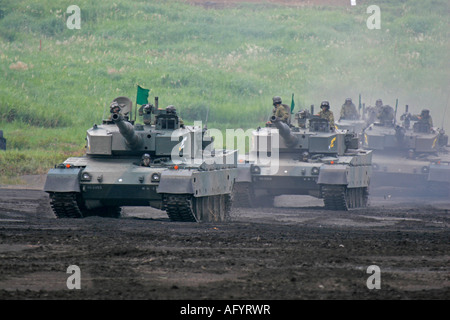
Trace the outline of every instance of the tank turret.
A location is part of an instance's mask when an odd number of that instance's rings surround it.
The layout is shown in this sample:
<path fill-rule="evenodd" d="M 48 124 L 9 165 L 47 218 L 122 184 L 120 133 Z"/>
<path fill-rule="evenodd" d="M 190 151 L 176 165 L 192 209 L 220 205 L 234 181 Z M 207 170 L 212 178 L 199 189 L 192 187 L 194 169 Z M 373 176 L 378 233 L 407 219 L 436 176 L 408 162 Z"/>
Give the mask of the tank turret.
<path fill-rule="evenodd" d="M 137 149 L 143 144 L 142 137 L 136 134 L 132 124 L 127 121 L 124 120 L 121 114 L 113 114 L 112 117 L 112 121 L 116 124 L 119 129 L 120 134 L 122 135 L 131 149 Z"/>

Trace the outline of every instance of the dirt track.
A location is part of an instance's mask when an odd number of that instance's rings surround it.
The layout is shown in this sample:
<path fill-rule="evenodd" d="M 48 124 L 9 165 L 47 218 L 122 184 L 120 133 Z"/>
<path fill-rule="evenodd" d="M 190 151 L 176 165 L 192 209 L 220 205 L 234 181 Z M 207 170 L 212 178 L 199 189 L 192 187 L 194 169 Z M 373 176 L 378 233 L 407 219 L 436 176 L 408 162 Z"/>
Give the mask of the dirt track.
<path fill-rule="evenodd" d="M 81 220 L 54 219 L 49 207 L 47 195 L 39 190 L 15 189 L 0 189 L 0 299 L 269 299 L 450 299 L 450 221 L 449 216 L 450 200 L 390 198 L 379 197 L 371 199 L 371 206 L 365 210 L 355 210 L 348 212 L 336 212 L 321 210 L 321 201 L 306 197 L 279 197 L 276 203 L 290 206 L 271 209 L 237 210 L 233 221 L 225 223 L 175 223 L 168 221 L 165 213 L 147 208 L 127 208 L 122 219 L 92 217 Z M 68 290 L 66 283 L 69 274 L 65 273 L 70 265 L 77 265 L 81 271 L 81 290 Z M 381 271 L 381 289 L 369 290 L 366 284 L 368 278 L 367 267 L 377 264 Z"/>

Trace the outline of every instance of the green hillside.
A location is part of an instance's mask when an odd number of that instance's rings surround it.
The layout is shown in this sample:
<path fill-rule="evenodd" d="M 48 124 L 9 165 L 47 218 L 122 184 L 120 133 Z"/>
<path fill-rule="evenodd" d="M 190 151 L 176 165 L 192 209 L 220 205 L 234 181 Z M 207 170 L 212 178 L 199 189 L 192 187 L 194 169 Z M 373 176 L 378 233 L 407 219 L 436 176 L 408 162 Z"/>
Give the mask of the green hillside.
<path fill-rule="evenodd" d="M 266 3 L 258 4 L 241 4 L 215 10 L 178 1 L 103 1 L 76 1 L 81 10 L 81 29 L 69 29 L 65 24 L 71 14 L 66 11 L 71 2 L 50 0 L 0 0 L 0 127 L 8 141 L 8 151 L 0 153 L 0 182 L 11 181 L 16 174 L 44 173 L 51 167 L 72 154 L 83 154 L 85 130 L 102 119 L 105 107 L 117 96 L 127 96 L 135 101 L 137 84 L 150 90 L 150 100 L 158 95 L 161 106 L 175 105 L 185 121 L 204 120 L 209 109 L 209 128 L 252 128 L 264 123 L 271 111 L 271 98 L 278 94 L 290 105 L 291 94 L 295 94 L 296 110 L 319 104 L 323 100 L 329 100 L 336 114 L 347 96 L 357 101 L 360 93 L 365 104 L 372 104 L 379 98 L 393 106 L 398 97 L 400 111 L 406 103 L 414 113 L 425 107 L 431 109 L 435 124 L 450 132 L 450 111 L 445 112 L 449 94 L 449 0 L 357 1 L 357 6 L 306 7 L 289 7 Z M 368 17 L 367 6 L 377 4 L 381 10 L 381 30 L 369 30 L 366 25 Z"/>

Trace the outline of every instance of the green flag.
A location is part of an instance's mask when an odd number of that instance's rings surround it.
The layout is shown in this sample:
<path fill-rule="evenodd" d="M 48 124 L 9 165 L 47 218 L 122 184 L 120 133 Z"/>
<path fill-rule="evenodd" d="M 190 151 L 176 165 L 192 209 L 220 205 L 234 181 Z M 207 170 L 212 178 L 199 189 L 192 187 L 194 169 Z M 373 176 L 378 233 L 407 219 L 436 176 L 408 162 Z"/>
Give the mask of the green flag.
<path fill-rule="evenodd" d="M 138 85 L 137 88 L 137 93 L 136 104 L 145 105 L 143 104 L 148 104 L 148 97 L 150 89 L 144 89 Z"/>
<path fill-rule="evenodd" d="M 291 113 L 292 115 L 295 106 L 294 97 L 294 93 L 292 94 L 291 109 Z"/>

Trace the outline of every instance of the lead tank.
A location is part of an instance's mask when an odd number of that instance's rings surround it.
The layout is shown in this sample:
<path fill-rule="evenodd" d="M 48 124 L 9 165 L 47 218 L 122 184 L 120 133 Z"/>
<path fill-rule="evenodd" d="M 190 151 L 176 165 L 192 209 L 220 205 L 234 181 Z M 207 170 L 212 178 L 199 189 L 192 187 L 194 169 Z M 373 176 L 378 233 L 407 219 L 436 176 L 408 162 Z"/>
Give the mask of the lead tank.
<path fill-rule="evenodd" d="M 366 207 L 368 200 L 368 192 L 371 170 L 371 151 L 362 150 L 358 148 L 358 139 L 355 134 L 337 130 L 331 132 L 329 121 L 313 115 L 313 106 L 311 113 L 303 111 L 295 115 L 297 125 L 289 125 L 273 117 L 267 127 L 259 128 L 252 133 L 252 142 L 249 162 L 240 166 L 239 175 L 236 181 L 234 199 L 236 207 L 259 206 L 273 206 L 274 197 L 282 195 L 309 195 L 323 199 L 325 208 L 333 210 L 347 210 L 351 208 Z"/>
<path fill-rule="evenodd" d="M 401 121 L 398 125 L 395 120 L 383 121 L 377 121 L 364 130 L 363 147 L 373 151 L 373 175 L 371 185 L 374 191 L 387 187 L 392 190 L 414 195 L 418 194 L 432 196 L 449 195 L 450 189 L 450 169 L 447 149 L 448 137 L 442 129 L 435 128 L 413 116 L 408 111 L 408 106 L 405 106 L 405 113 L 400 117 Z"/>
<path fill-rule="evenodd" d="M 101 125 L 95 125 L 87 131 L 86 155 L 81 157 L 71 157 L 48 172 L 44 190 L 49 194 L 53 210 L 57 218 L 81 218 L 92 215 L 119 217 L 123 206 L 148 206 L 166 211 L 171 221 L 222 221 L 228 219 L 231 206 L 231 196 L 236 173 L 237 150 L 214 150 L 211 143 L 205 136 L 205 129 L 197 126 L 184 126 L 173 108 L 159 109 L 157 97 L 154 105 L 149 104 L 142 106 L 139 113 L 143 118 L 143 124 L 138 124 L 131 120 L 132 101 L 126 97 L 119 97 L 114 100 L 115 109 L 108 118 L 104 119 Z"/>

